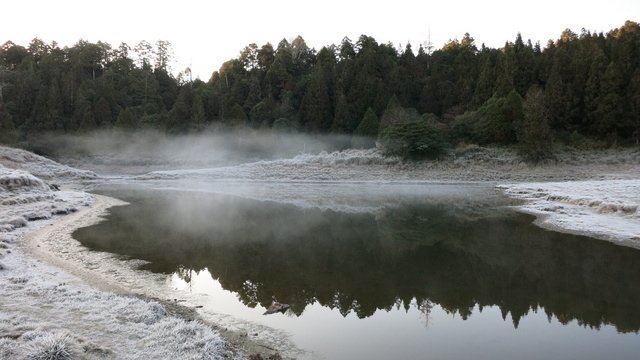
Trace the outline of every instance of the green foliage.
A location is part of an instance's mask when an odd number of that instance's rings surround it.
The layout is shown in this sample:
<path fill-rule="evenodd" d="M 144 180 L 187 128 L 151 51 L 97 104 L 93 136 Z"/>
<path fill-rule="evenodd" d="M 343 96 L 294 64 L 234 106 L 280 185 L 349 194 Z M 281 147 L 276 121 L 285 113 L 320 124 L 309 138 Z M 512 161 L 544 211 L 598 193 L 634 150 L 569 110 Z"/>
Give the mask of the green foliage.
<path fill-rule="evenodd" d="M 289 120 L 286 118 L 279 118 L 274 121 L 272 128 L 273 131 L 281 133 L 293 133 L 297 132 L 297 128 L 294 123 L 293 123 Z"/>
<path fill-rule="evenodd" d="M 181 89 L 175 102 L 169 114 L 168 131 L 176 133 L 183 133 L 188 131 L 191 125 L 191 120 L 193 108 L 192 104 L 193 102 L 193 90 L 191 86 L 186 86 Z"/>
<path fill-rule="evenodd" d="M 522 99 L 513 89 L 506 97 L 500 98 L 492 97 L 479 108 L 477 110 L 465 113 L 456 117 L 452 125 L 453 133 L 456 138 L 469 141 L 480 144 L 510 144 L 516 141 L 514 127 L 515 123 L 522 121 L 523 115 Z"/>
<path fill-rule="evenodd" d="M 390 98 L 390 99 L 387 105 L 386 109 L 380 119 L 380 123 L 378 131 L 379 134 L 382 134 L 386 128 L 393 124 L 396 124 L 419 121 L 420 116 L 415 109 L 411 109 L 400 106 L 399 101 L 395 95 Z"/>
<path fill-rule="evenodd" d="M 548 124 L 549 118 L 547 109 L 544 103 L 544 95 L 543 90 L 536 86 L 532 86 L 527 92 L 523 106 L 524 110 L 524 117 L 516 123 L 519 152 L 525 159 L 536 162 L 552 157 L 553 142 L 551 129 Z"/>
<path fill-rule="evenodd" d="M 132 130 L 137 128 L 134 116 L 132 112 L 127 108 L 125 108 L 119 112 L 116 122 L 114 127 L 118 129 L 127 131 Z"/>
<path fill-rule="evenodd" d="M 0 100 L 0 143 L 10 144 L 16 141 L 18 137 L 18 133 L 14 125 L 13 120 L 11 116 L 8 111 L 7 112 L 4 105 Z"/>
<path fill-rule="evenodd" d="M 301 121 L 305 128 L 311 131 L 326 131 L 331 127 L 333 119 L 333 107 L 330 90 L 329 92 L 330 79 L 326 77 L 329 70 L 325 70 L 322 66 L 318 66 L 311 76 L 310 81 L 300 107 Z"/>
<path fill-rule="evenodd" d="M 102 96 L 95 105 L 94 110 L 95 121 L 98 127 L 105 128 L 111 128 L 113 125 L 113 117 L 110 105 L 107 100 Z"/>
<path fill-rule="evenodd" d="M 358 126 L 355 130 L 353 134 L 352 143 L 352 147 L 357 148 L 370 148 L 375 146 L 375 140 L 377 139 L 380 122 L 375 112 L 372 108 L 368 108 L 362 120 Z"/>
<path fill-rule="evenodd" d="M 619 66 L 612 61 L 607 67 L 600 81 L 600 90 L 599 95 L 596 99 L 596 107 L 594 113 L 592 127 L 593 132 L 603 135 L 607 135 L 615 141 L 624 128 L 628 128 L 627 119 L 624 109 L 624 99 L 622 95 L 623 81 L 621 72 Z"/>
<path fill-rule="evenodd" d="M 228 116 L 228 124 L 233 127 L 238 128 L 244 128 L 247 124 L 247 116 L 244 111 L 244 110 L 239 104 L 235 104 L 231 109 Z"/>
<path fill-rule="evenodd" d="M 640 66 L 635 71 L 630 82 L 629 87 L 627 92 L 628 100 L 630 107 L 630 119 L 633 129 L 633 140 L 636 145 L 640 145 Z"/>
<path fill-rule="evenodd" d="M 202 99 L 199 94 L 195 93 L 193 98 L 191 115 L 192 113 L 192 129 L 196 131 L 202 131 L 205 127 L 205 118 L 204 107 Z"/>
<path fill-rule="evenodd" d="M 473 37 L 466 33 L 461 40 L 452 40 L 438 50 L 420 48 L 417 52 L 409 43 L 400 50 L 389 44 L 380 44 L 371 36 L 361 35 L 355 43 L 346 37 L 339 45 L 326 46 L 316 53 L 300 36 L 290 42 L 283 40 L 277 46 L 249 44 L 239 54 L 238 58 L 227 61 L 207 81 L 193 80 L 188 69 L 174 77 L 169 68 L 173 55 L 169 41 L 157 41 L 154 46 L 145 40 L 133 47 L 123 43 L 116 48 L 106 43 L 82 41 L 64 48 L 35 39 L 26 47 L 8 41 L 0 47 L 0 100 L 4 105 L 4 117 L 25 134 L 44 131 L 72 132 L 113 126 L 120 109 L 127 109 L 136 120 L 131 128 L 149 127 L 177 133 L 201 130 L 216 123 L 234 127 L 272 125 L 275 119 L 284 118 L 308 132 L 331 132 L 358 135 L 369 108 L 380 115 L 378 135 L 391 126 L 420 122 L 420 113 L 430 113 L 438 118 L 430 124 L 442 129 L 450 142 L 469 141 L 481 144 L 513 144 L 520 141 L 514 128 L 526 117 L 521 98 L 531 86 L 540 86 L 549 126 L 558 139 L 570 139 L 573 134 L 581 134 L 610 145 L 640 143 L 639 97 L 640 25 L 628 20 L 624 25 L 605 34 L 564 30 L 557 41 L 550 41 L 544 49 L 519 35 L 499 49 L 478 48 Z"/>
<path fill-rule="evenodd" d="M 423 121 L 415 121 L 404 123 L 392 124 L 383 130 L 380 139 L 380 147 L 385 154 L 399 156 L 409 159 L 436 158 L 444 154 L 449 146 L 445 139 L 445 135 L 441 129 Z"/>
<path fill-rule="evenodd" d="M 86 104 L 83 109 L 79 127 L 79 131 L 84 132 L 89 132 L 95 130 L 97 127 L 95 117 L 90 105 Z"/>
<path fill-rule="evenodd" d="M 400 114 L 398 118 L 391 122 L 380 132 L 379 141 L 379 145 L 384 153 L 410 159 L 432 158 L 436 158 L 444 154 L 450 146 L 447 140 L 447 129 L 446 125 L 442 124 L 436 116 L 432 114 L 426 114 L 422 117 L 417 114 L 414 109 L 406 109 L 394 104 L 389 110 L 394 116 Z"/>
<path fill-rule="evenodd" d="M 252 126 L 261 125 L 265 123 L 268 125 L 273 120 L 274 114 L 274 102 L 269 99 L 264 99 L 258 103 L 250 110 L 249 117 Z"/>

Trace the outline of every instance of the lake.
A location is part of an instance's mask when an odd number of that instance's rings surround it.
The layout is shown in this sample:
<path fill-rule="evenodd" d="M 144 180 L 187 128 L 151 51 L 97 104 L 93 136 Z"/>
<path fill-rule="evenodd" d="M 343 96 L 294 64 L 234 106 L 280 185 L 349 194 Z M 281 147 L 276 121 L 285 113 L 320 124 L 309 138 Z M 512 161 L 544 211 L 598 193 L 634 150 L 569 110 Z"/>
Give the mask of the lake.
<path fill-rule="evenodd" d="M 89 249 L 104 251 L 147 262 L 140 270 L 164 274 L 170 287 L 208 295 L 205 306 L 214 311 L 288 332 L 296 345 L 326 359 L 552 359 L 636 359 L 640 351 L 640 251 L 591 238 L 548 231 L 533 225 L 534 217 L 513 211 L 514 203 L 486 184 L 250 183 L 220 183 L 102 186 L 96 192 L 128 201 L 129 205 L 112 208 L 105 222 L 77 230 L 73 236 Z M 285 314 L 262 315 L 273 301 L 291 305 Z"/>

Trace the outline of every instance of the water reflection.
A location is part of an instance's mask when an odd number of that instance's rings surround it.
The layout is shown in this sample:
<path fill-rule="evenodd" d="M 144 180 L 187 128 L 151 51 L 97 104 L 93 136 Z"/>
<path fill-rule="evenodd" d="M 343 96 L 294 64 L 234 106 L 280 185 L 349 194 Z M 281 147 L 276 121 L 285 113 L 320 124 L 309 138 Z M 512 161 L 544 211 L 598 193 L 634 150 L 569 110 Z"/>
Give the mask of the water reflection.
<path fill-rule="evenodd" d="M 176 273 L 188 282 L 193 271 L 207 270 L 227 290 L 237 292 L 241 302 L 252 307 L 259 304 L 266 307 L 274 300 L 289 304 L 293 313 L 300 316 L 309 304 L 315 303 L 363 318 L 371 316 L 378 310 L 415 306 L 426 312 L 435 304 L 463 318 L 470 316 L 475 307 L 498 306 L 505 319 L 509 313 L 515 326 L 531 311 L 540 309 L 565 324 L 573 320 L 583 325 L 597 328 L 605 324 L 614 325 L 620 332 L 637 332 L 640 328 L 640 287 L 636 286 L 640 270 L 640 251 L 596 240 L 546 231 L 531 225 L 531 217 L 503 209 L 504 199 L 488 196 L 465 200 L 463 206 L 447 197 L 432 196 L 404 197 L 391 207 L 382 206 L 374 212 L 346 213 L 209 193 L 138 190 L 102 191 L 132 204 L 112 209 L 107 221 L 75 232 L 74 237 L 90 248 L 112 252 L 150 261 L 146 268 L 155 272 Z"/>

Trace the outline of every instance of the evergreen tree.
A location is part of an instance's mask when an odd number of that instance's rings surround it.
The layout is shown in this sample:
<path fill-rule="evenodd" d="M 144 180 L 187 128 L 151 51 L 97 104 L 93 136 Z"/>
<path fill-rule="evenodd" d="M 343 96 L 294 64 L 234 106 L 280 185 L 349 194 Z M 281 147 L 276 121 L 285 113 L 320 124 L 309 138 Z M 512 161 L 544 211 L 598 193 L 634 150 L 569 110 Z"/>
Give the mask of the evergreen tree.
<path fill-rule="evenodd" d="M 184 85 L 180 90 L 179 94 L 169 114 L 169 121 L 167 128 L 170 132 L 183 133 L 187 132 L 190 129 L 192 120 L 193 100 L 193 90 L 191 85 Z"/>
<path fill-rule="evenodd" d="M 362 120 L 358 126 L 354 131 L 352 141 L 352 146 L 356 148 L 369 148 L 375 146 L 375 140 L 378 136 L 378 131 L 380 126 L 380 122 L 374 110 L 370 106 L 367 110 Z"/>
<path fill-rule="evenodd" d="M 279 118 L 274 121 L 272 128 L 273 130 L 274 131 L 278 133 L 294 133 L 297 131 L 296 128 L 295 124 L 294 124 L 286 118 Z"/>
<path fill-rule="evenodd" d="M 499 53 L 494 53 L 490 50 L 483 48 L 480 56 L 484 58 L 483 64 L 477 81 L 472 99 L 468 107 L 476 108 L 488 100 L 493 94 L 493 89 L 496 75 L 497 59 Z"/>
<path fill-rule="evenodd" d="M 49 130 L 47 122 L 47 100 L 49 92 L 47 86 L 42 84 L 35 99 L 35 101 L 28 125 L 27 124 L 27 129 L 37 131 Z"/>
<path fill-rule="evenodd" d="M 324 75 L 325 69 L 319 65 L 311 76 L 310 82 L 300 108 L 302 125 L 308 130 L 313 131 L 327 131 L 331 126 L 333 118 L 333 114 L 332 103 Z"/>
<path fill-rule="evenodd" d="M 270 94 L 275 99 L 280 99 L 281 93 L 288 88 L 293 77 L 290 72 L 293 66 L 292 61 L 292 55 L 287 42 L 283 41 L 278 47 L 274 60 L 266 74 L 267 79 L 270 86 Z"/>
<path fill-rule="evenodd" d="M 635 71 L 629 83 L 629 87 L 627 91 L 628 101 L 629 105 L 629 109 L 628 113 L 633 129 L 633 141 L 636 145 L 640 145 L 640 65 Z"/>
<path fill-rule="evenodd" d="M 127 108 L 120 110 L 116 122 L 114 125 L 114 128 L 125 131 L 135 130 L 137 127 L 133 113 Z"/>
<path fill-rule="evenodd" d="M 420 48 L 416 53 L 410 43 L 400 50 L 389 44 L 378 44 L 374 38 L 362 34 L 355 43 L 346 37 L 337 45 L 324 46 L 317 54 L 300 36 L 290 42 L 283 40 L 277 46 L 250 44 L 239 55 L 223 64 L 206 83 L 192 79 L 189 71 L 175 77 L 168 71 L 172 56 L 169 42 L 157 41 L 155 48 L 145 40 L 132 49 L 124 43 L 115 48 L 103 42 L 92 43 L 83 40 L 64 48 L 35 39 L 26 48 L 8 41 L 0 47 L 0 100 L 4 105 L 4 117 L 10 117 L 14 126 L 27 134 L 40 131 L 78 131 L 92 126 L 109 127 L 118 108 L 126 109 L 145 127 L 162 128 L 170 132 L 185 132 L 200 129 L 204 123 L 251 119 L 251 127 L 267 126 L 280 117 L 306 131 L 352 134 L 362 122 L 369 108 L 381 115 L 379 131 L 391 125 L 414 122 L 416 111 L 434 114 L 443 120 L 438 126 L 450 127 L 453 139 L 489 143 L 511 144 L 515 138 L 513 127 L 524 116 L 518 110 L 521 96 L 536 84 L 543 93 L 549 125 L 560 140 L 570 140 L 570 134 L 577 133 L 613 143 L 632 143 L 638 141 L 638 82 L 640 25 L 628 20 L 624 25 L 605 34 L 564 30 L 557 41 L 550 41 L 544 49 L 523 40 L 520 34 L 499 49 L 477 48 L 474 40 L 468 33 L 460 40 L 451 40 L 439 50 Z M 387 103 L 395 94 L 399 106 L 395 113 L 387 110 Z"/>
<path fill-rule="evenodd" d="M 64 129 L 64 125 L 62 120 L 63 112 L 63 107 L 64 103 L 60 93 L 59 81 L 52 81 L 49 87 L 47 102 L 46 124 L 45 128 L 52 130 L 60 130 Z"/>
<path fill-rule="evenodd" d="M 519 146 L 519 150 L 522 156 L 529 160 L 538 161 L 546 159 L 552 156 L 552 141 L 551 130 L 548 124 L 549 117 L 545 103 L 543 90 L 536 86 L 532 86 L 527 92 L 523 106 L 524 116 L 516 125 Z"/>
<path fill-rule="evenodd" d="M 228 124 L 235 128 L 244 128 L 247 123 L 247 116 L 242 107 L 238 104 L 234 104 L 234 105 L 230 110 L 228 117 L 229 121 Z"/>
<path fill-rule="evenodd" d="M 622 79 L 617 63 L 611 62 L 608 66 L 602 77 L 600 85 L 600 95 L 598 98 L 598 105 L 595 111 L 596 116 L 591 128 L 598 133 L 611 136 L 610 141 L 616 142 L 620 129 L 624 127 L 623 118 L 624 112 L 623 103 L 623 99 L 621 95 Z"/>
<path fill-rule="evenodd" d="M 351 107 L 343 90 L 340 88 L 336 91 L 335 110 L 335 114 L 332 129 L 333 132 L 342 133 L 348 133 L 355 127 L 354 123 L 357 123 L 353 114 Z"/>
<path fill-rule="evenodd" d="M 390 99 L 387 104 L 387 106 L 380 120 L 380 124 L 379 126 L 378 133 L 382 133 L 386 127 L 394 123 L 400 123 L 406 121 L 406 114 L 404 109 L 400 105 L 398 98 L 394 94 Z"/>
<path fill-rule="evenodd" d="M 601 93 L 600 89 L 602 80 L 602 76 L 606 70 L 607 66 L 606 59 L 604 53 L 600 53 L 591 60 L 590 68 L 588 78 L 586 84 L 584 101 L 585 107 L 585 111 L 587 114 L 587 120 L 591 123 L 595 123 L 598 119 L 597 109 L 599 104 Z"/>
<path fill-rule="evenodd" d="M 192 116 L 192 128 L 196 131 L 202 131 L 205 127 L 205 118 L 204 105 L 202 99 L 196 91 L 193 96 L 192 111 L 191 110 Z"/>
<path fill-rule="evenodd" d="M 255 127 L 259 125 L 262 126 L 262 124 L 270 125 L 274 119 L 274 109 L 275 105 L 273 100 L 267 98 L 263 100 L 254 106 L 251 110 L 249 116 L 250 121 L 252 126 Z"/>
<path fill-rule="evenodd" d="M 0 143 L 6 144 L 10 144 L 17 140 L 18 135 L 11 116 L 9 112 L 5 108 L 4 103 L 0 99 Z"/>
<path fill-rule="evenodd" d="M 78 130 L 82 132 L 87 132 L 94 131 L 97 127 L 97 126 L 94 114 L 90 104 L 85 102 L 84 108 L 80 122 Z"/>

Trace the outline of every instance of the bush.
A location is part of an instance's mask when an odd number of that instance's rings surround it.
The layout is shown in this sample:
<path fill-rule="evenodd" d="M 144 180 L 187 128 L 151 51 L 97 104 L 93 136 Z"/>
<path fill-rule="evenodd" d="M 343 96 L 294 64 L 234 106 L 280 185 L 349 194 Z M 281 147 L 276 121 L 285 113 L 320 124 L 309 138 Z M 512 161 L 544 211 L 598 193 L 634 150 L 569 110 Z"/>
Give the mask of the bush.
<path fill-rule="evenodd" d="M 362 120 L 354 131 L 352 141 L 352 147 L 357 148 L 370 148 L 375 147 L 375 140 L 378 136 L 378 132 L 380 124 L 380 121 L 377 116 L 375 112 L 372 108 L 368 108 Z"/>
<path fill-rule="evenodd" d="M 514 90 L 505 97 L 499 98 L 493 97 L 486 101 L 481 107 L 474 111 L 468 111 L 463 114 L 456 117 L 452 124 L 453 135 L 457 140 L 469 141 L 484 145 L 489 144 L 509 144 L 514 143 L 516 139 L 513 125 L 523 120 L 523 108 L 522 99 Z"/>
<path fill-rule="evenodd" d="M 282 133 L 293 133 L 297 132 L 297 130 L 295 124 L 290 121 L 286 118 L 279 118 L 274 121 L 272 128 L 274 131 Z"/>
<path fill-rule="evenodd" d="M 435 124 L 422 121 L 415 121 L 413 122 L 391 124 L 384 129 L 381 135 L 379 144 L 384 154 L 399 156 L 408 159 L 436 158 L 444 154 L 449 146 L 443 129 Z"/>
<path fill-rule="evenodd" d="M 65 335 L 47 334 L 33 341 L 32 347 L 27 357 L 30 360 L 69 360 L 74 358 L 73 346 L 71 345 L 69 337 Z"/>

